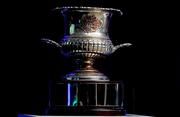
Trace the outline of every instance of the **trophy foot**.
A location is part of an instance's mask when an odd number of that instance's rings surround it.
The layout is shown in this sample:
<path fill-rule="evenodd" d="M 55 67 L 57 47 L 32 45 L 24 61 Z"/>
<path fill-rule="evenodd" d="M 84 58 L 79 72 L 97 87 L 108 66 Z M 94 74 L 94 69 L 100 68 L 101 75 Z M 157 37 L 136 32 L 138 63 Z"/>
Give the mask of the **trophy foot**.
<path fill-rule="evenodd" d="M 93 63 L 93 60 L 76 60 L 76 64 L 78 65 L 78 69 L 70 73 L 65 76 L 65 79 L 71 81 L 77 80 L 80 81 L 109 81 L 109 78 L 105 75 L 99 71 L 97 70 L 92 67 Z"/>
<path fill-rule="evenodd" d="M 79 69 L 81 70 L 76 70 L 66 75 L 65 78 L 67 80 L 72 80 L 75 81 L 73 80 L 86 81 L 109 81 L 108 77 L 106 76 L 102 73 L 97 70 L 93 69 L 91 70 Z"/>

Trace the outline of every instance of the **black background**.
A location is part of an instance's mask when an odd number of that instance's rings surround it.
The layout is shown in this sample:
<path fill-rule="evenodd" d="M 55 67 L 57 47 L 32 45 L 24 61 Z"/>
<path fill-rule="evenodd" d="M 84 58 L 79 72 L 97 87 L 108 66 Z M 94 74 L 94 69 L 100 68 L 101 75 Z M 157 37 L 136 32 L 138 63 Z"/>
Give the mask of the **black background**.
<path fill-rule="evenodd" d="M 119 1 L 105 0 L 62 0 L 58 1 L 52 0 L 42 0 L 36 1 L 30 0 L 28 1 L 17 1 L 11 2 L 10 6 L 6 7 L 5 11 L 7 11 L 5 15 L 8 28 L 3 29 L 8 31 L 4 40 L 8 40 L 8 46 L 5 46 L 5 55 L 7 63 L 4 68 L 8 71 L 5 76 L 8 82 L 4 89 L 8 89 L 4 92 L 9 95 L 8 101 L 14 101 L 11 108 L 18 113 L 27 113 L 38 114 L 43 113 L 48 103 L 48 84 L 49 80 L 55 80 L 70 70 L 71 65 L 69 60 L 67 60 L 61 56 L 58 49 L 50 46 L 45 46 L 40 43 L 40 38 L 45 37 L 57 41 L 63 36 L 63 20 L 61 16 L 57 16 L 52 13 L 51 9 L 57 6 L 69 5 L 73 6 L 75 5 L 119 8 L 123 11 L 124 15 L 120 17 L 118 15 L 114 15 L 112 19 L 112 23 L 110 27 L 110 36 L 114 44 L 115 45 L 126 42 L 130 42 L 134 45 L 128 48 L 123 48 L 119 50 L 112 55 L 103 60 L 97 62 L 96 67 L 105 73 L 113 80 L 122 80 L 125 85 L 126 100 L 125 105 L 127 109 L 128 113 L 132 113 L 150 115 L 161 116 L 159 115 L 175 114 L 177 109 L 174 105 L 179 103 L 177 95 L 179 92 L 179 54 L 176 54 L 176 60 L 174 55 L 176 51 L 175 43 L 175 39 L 169 31 L 172 22 L 168 19 L 172 18 L 170 11 L 170 4 L 168 3 L 153 1 L 137 1 L 123 0 Z"/>

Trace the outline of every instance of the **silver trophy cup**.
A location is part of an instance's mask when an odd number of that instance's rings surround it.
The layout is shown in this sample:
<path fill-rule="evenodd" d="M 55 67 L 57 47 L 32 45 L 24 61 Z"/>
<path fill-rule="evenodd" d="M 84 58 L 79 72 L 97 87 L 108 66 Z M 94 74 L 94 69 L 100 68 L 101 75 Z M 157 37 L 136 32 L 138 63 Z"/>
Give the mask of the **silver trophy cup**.
<path fill-rule="evenodd" d="M 116 81 L 110 81 L 108 77 L 102 73 L 97 70 L 93 68 L 93 62 L 98 58 L 105 57 L 115 52 L 119 48 L 128 46 L 132 45 L 130 43 L 126 43 L 114 46 L 109 36 L 108 31 L 110 20 L 113 13 L 117 13 L 122 15 L 121 11 L 117 9 L 109 8 L 85 7 L 61 7 L 53 9 L 59 12 L 64 16 L 64 21 L 65 29 L 64 36 L 58 43 L 52 40 L 46 39 L 42 39 L 43 42 L 57 46 L 62 51 L 63 55 L 68 57 L 73 58 L 78 67 L 73 71 L 64 76 L 64 80 L 55 83 L 52 90 L 53 94 L 51 94 L 49 109 L 49 114 L 72 115 L 125 115 L 125 112 L 123 106 L 124 95 L 123 83 Z"/>
<path fill-rule="evenodd" d="M 116 51 L 119 48 L 132 45 L 130 43 L 126 43 L 115 46 L 113 44 L 108 34 L 108 29 L 111 17 L 113 13 L 117 13 L 121 15 L 123 14 L 120 10 L 111 8 L 107 8 L 87 7 L 59 7 L 54 9 L 55 10 L 59 10 L 62 14 L 64 16 L 64 20 L 65 30 L 64 37 L 58 42 L 52 41 L 54 40 L 45 39 L 41 39 L 47 43 L 52 44 L 60 48 L 64 56 L 66 56 L 74 58 L 77 64 L 79 64 L 79 68 L 65 75 L 65 80 L 69 80 L 90 81 L 109 81 L 109 78 L 105 75 L 97 70 L 93 68 L 93 63 L 95 59 L 101 57 L 109 55 Z"/>

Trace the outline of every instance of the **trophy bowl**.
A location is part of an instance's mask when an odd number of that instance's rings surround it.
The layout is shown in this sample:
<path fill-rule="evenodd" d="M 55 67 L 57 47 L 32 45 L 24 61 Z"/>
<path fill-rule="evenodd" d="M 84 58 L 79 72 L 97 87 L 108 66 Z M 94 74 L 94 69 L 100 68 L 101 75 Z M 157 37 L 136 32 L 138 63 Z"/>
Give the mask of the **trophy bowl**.
<path fill-rule="evenodd" d="M 64 18 L 64 37 L 58 42 L 56 42 L 52 40 L 46 39 L 41 39 L 47 43 L 49 43 L 61 48 L 61 50 L 64 56 L 67 56 L 73 58 L 76 62 L 78 66 L 78 68 L 72 72 L 71 72 L 64 76 L 65 80 L 71 80 L 92 81 L 109 81 L 109 78 L 105 75 L 97 70 L 93 68 L 93 64 L 94 60 L 100 57 L 106 56 L 111 54 L 115 52 L 118 48 L 131 45 L 130 43 L 126 43 L 114 46 L 109 36 L 108 31 L 109 24 L 113 13 L 119 13 L 121 16 L 122 14 L 121 10 L 110 8 L 87 7 L 74 7 L 68 6 L 70 7 L 58 7 L 53 10 L 57 11 L 60 11 Z"/>

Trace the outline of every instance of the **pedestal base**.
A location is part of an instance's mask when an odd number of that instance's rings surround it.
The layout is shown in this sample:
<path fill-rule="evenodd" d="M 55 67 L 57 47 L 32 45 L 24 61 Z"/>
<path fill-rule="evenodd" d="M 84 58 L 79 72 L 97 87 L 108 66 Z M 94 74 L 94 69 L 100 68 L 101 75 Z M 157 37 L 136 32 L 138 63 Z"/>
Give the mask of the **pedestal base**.
<path fill-rule="evenodd" d="M 72 81 L 58 82 L 53 85 L 50 96 L 50 104 L 48 108 L 49 108 L 47 113 L 51 115 L 103 115 L 124 115 L 127 113 L 126 112 L 123 107 L 124 96 L 123 91 L 124 93 L 124 90 L 122 82 L 112 81 L 101 81 L 97 82 L 89 81 L 80 81 L 76 80 L 78 81 Z"/>
<path fill-rule="evenodd" d="M 119 116 L 126 115 L 126 111 L 124 109 L 112 107 L 111 106 L 109 107 L 105 106 L 107 107 L 94 106 L 90 107 L 92 106 L 85 106 L 87 107 L 83 106 L 85 107 L 60 107 L 52 108 L 50 109 L 48 114 L 51 115 L 73 115 L 77 116 L 79 115 L 83 116 L 81 115 L 86 116 Z"/>

